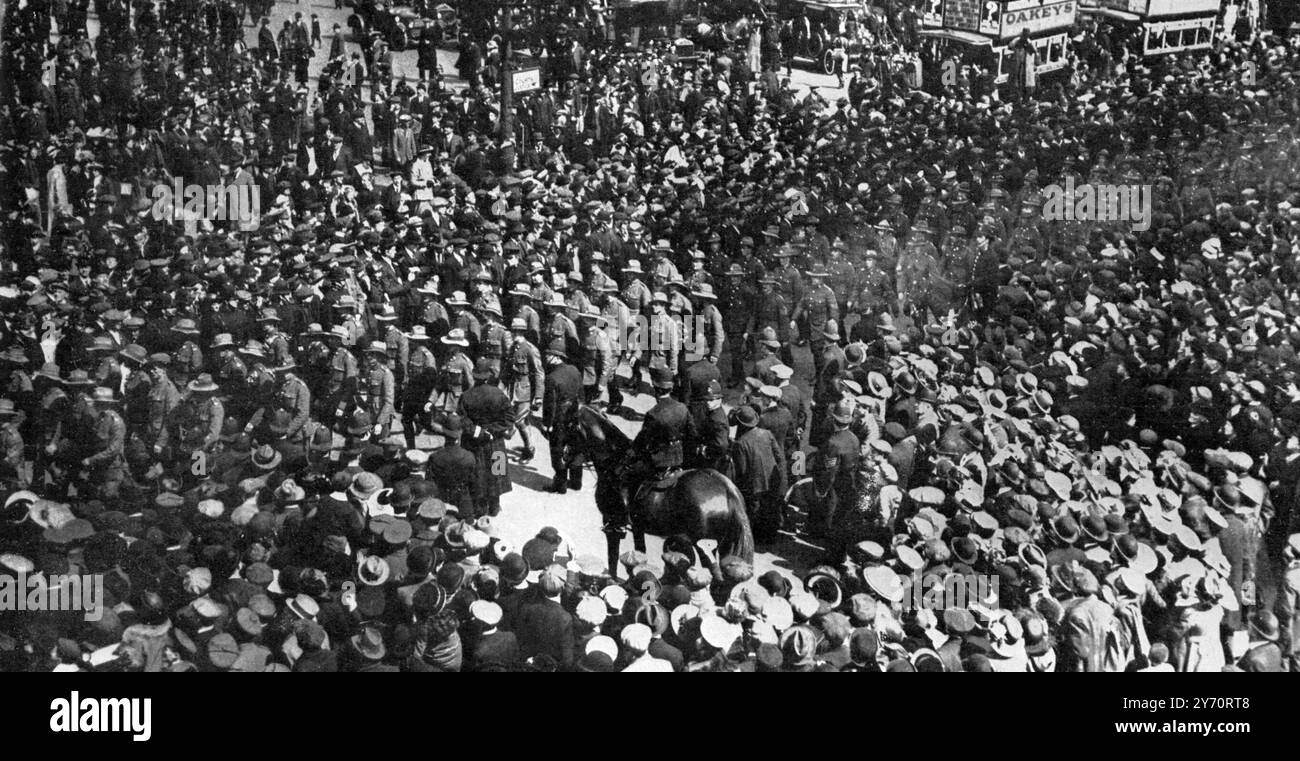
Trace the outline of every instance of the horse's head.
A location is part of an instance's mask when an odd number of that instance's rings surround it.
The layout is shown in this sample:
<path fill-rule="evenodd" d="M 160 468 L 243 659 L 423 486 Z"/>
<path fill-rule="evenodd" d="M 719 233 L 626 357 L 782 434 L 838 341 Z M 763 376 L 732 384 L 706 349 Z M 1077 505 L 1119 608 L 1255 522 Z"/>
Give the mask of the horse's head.
<path fill-rule="evenodd" d="M 565 436 L 566 447 L 565 460 L 572 463 L 584 457 L 589 458 L 594 462 L 601 462 L 613 457 L 621 457 L 628 443 L 628 439 L 603 412 L 589 405 L 580 405 L 575 414 L 571 415 L 566 425 Z"/>

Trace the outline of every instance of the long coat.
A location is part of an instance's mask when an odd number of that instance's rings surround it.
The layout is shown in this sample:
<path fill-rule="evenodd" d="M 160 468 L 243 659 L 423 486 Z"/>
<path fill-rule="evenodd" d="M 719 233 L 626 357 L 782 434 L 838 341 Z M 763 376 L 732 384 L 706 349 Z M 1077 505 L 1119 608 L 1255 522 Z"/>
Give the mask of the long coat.
<path fill-rule="evenodd" d="M 478 497 L 485 500 L 495 499 L 512 490 L 508 469 L 505 443 L 514 427 L 511 401 L 502 390 L 495 385 L 481 384 L 465 392 L 460 401 L 460 413 L 467 423 L 463 438 L 464 447 L 474 454 L 478 468 Z"/>

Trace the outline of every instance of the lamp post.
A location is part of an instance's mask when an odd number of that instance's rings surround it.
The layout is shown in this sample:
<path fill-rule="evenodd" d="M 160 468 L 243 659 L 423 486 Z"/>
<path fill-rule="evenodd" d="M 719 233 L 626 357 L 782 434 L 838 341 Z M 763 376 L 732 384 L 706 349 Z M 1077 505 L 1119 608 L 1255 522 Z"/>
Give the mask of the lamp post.
<path fill-rule="evenodd" d="M 499 121 L 499 139 L 503 142 L 512 138 L 513 134 L 513 82 L 512 78 L 513 58 L 511 38 L 512 34 L 512 13 L 509 0 L 502 0 L 501 7 L 500 31 L 502 39 L 501 62 L 501 111 Z"/>

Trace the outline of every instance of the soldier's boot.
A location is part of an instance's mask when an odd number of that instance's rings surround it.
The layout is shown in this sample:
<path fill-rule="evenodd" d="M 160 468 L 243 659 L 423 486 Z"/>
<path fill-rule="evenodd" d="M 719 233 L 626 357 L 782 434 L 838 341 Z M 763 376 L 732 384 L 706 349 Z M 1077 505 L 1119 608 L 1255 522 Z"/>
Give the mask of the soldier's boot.
<path fill-rule="evenodd" d="M 621 530 L 612 530 L 608 529 L 604 532 L 605 536 L 607 555 L 607 564 L 608 572 L 613 579 L 618 580 L 618 574 L 620 549 L 621 543 L 625 535 L 625 531 Z"/>

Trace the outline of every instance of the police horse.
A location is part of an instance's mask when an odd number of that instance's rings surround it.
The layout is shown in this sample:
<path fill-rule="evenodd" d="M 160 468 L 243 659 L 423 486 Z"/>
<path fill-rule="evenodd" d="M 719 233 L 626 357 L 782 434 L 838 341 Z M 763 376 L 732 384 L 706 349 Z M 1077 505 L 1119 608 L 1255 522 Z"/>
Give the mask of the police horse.
<path fill-rule="evenodd" d="M 645 533 L 663 536 L 683 536 L 693 543 L 705 539 L 717 540 L 719 558 L 734 555 L 753 563 L 754 541 L 743 498 L 734 483 L 720 472 L 710 469 L 685 470 L 662 481 L 652 479 L 638 486 L 633 494 L 625 476 L 624 462 L 633 442 L 603 412 L 589 405 L 581 405 L 566 424 L 563 456 L 566 464 L 592 463 L 597 475 L 596 502 L 605 524 L 609 569 L 612 574 L 617 567 L 618 549 L 628 523 L 632 529 L 635 549 L 645 552 Z"/>

